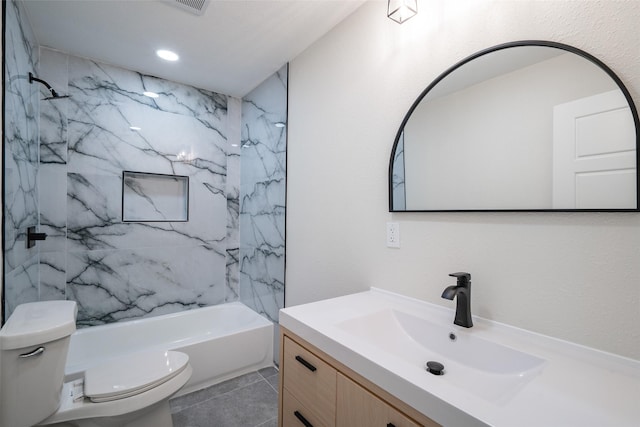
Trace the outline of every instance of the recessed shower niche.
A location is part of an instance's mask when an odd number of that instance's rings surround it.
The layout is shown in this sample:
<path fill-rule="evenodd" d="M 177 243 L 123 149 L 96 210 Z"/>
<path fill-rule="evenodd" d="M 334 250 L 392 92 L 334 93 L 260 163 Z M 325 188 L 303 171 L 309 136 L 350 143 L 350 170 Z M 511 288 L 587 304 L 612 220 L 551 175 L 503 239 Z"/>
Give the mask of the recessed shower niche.
<path fill-rule="evenodd" d="M 133 222 L 188 221 L 189 205 L 189 176 L 170 175 L 128 171 L 123 171 L 122 186 L 122 222 Z"/>

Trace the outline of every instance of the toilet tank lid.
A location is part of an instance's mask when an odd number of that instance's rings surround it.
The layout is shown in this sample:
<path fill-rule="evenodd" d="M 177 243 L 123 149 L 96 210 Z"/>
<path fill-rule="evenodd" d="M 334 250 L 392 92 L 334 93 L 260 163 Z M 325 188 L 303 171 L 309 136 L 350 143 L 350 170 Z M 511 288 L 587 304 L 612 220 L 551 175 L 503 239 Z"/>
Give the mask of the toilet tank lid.
<path fill-rule="evenodd" d="M 0 348 L 6 350 L 24 348 L 47 343 L 71 335 L 76 329 L 75 325 L 77 310 L 76 303 L 72 301 L 43 301 L 21 304 L 16 308 L 0 331 Z"/>

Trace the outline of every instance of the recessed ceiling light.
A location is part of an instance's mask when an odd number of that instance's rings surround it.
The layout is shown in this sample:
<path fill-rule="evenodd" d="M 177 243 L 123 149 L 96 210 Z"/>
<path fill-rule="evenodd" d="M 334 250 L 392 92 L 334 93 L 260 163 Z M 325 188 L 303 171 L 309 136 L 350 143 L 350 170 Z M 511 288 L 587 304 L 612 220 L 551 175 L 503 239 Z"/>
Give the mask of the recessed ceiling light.
<path fill-rule="evenodd" d="M 138 131 L 142 129 L 141 128 L 137 126 L 130 126 L 130 129 L 134 131 Z"/>
<path fill-rule="evenodd" d="M 151 98 L 157 98 L 160 96 L 157 93 L 148 91 L 146 91 L 142 93 L 144 95 Z"/>
<path fill-rule="evenodd" d="M 156 51 L 157 56 L 158 56 L 163 59 L 169 61 L 176 61 L 180 58 L 179 57 L 176 53 L 168 50 L 160 49 Z"/>
<path fill-rule="evenodd" d="M 283 128 L 287 125 L 285 123 L 281 122 L 276 122 L 275 125 L 275 127 L 279 128 Z"/>

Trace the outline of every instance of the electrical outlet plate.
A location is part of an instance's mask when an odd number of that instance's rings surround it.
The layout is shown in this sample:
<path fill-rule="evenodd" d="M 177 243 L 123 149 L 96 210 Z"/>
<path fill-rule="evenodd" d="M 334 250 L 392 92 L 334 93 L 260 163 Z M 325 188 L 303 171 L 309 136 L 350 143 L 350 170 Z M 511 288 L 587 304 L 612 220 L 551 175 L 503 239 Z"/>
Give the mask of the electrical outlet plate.
<path fill-rule="evenodd" d="M 394 248 L 400 248 L 400 230 L 399 223 L 393 222 L 387 222 L 387 228 L 386 239 L 387 247 Z"/>

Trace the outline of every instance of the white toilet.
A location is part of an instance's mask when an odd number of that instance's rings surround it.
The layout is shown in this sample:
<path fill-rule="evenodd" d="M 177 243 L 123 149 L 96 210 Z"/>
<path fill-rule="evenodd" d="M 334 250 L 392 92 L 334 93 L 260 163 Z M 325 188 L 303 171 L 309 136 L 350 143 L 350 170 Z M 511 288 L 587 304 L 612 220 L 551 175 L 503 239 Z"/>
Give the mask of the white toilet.
<path fill-rule="evenodd" d="M 87 369 L 81 378 L 65 378 L 64 372 L 71 334 L 75 331 L 76 303 L 71 301 L 48 301 L 23 304 L 17 307 L 0 332 L 0 427 L 26 427 L 36 425 L 72 426 L 83 427 L 172 427 L 172 422 L 169 407 L 168 398 L 179 390 L 190 378 L 192 372 L 187 354 L 173 351 L 157 351 L 139 352 Z"/>

